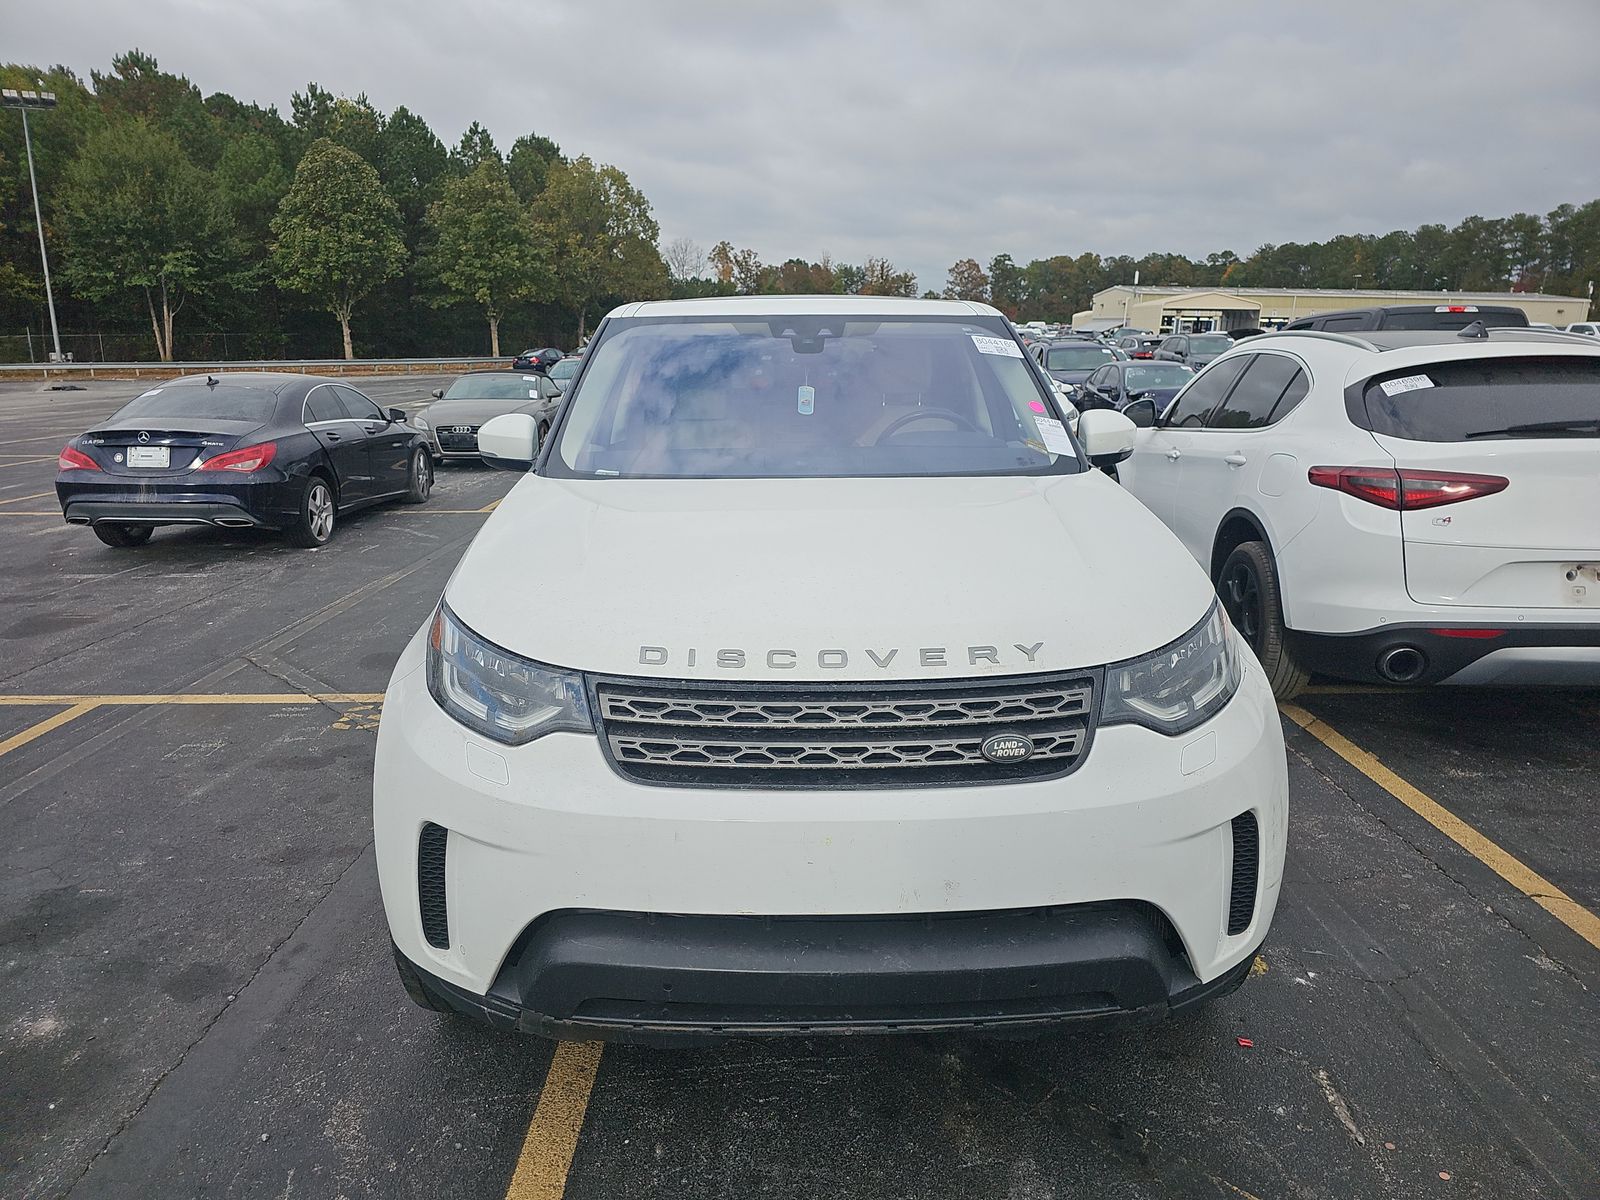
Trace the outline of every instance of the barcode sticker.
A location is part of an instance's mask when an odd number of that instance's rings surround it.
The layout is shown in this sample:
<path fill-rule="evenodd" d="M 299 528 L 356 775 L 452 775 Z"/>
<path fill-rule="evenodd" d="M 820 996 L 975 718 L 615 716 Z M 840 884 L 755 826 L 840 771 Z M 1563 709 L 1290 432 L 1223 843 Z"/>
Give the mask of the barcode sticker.
<path fill-rule="evenodd" d="M 1046 450 L 1053 454 L 1065 454 L 1070 455 L 1074 453 L 1070 437 L 1062 423 L 1052 418 L 1035 416 L 1034 421 Z"/>
<path fill-rule="evenodd" d="M 975 335 L 970 335 L 979 353 L 1008 356 L 1018 358 L 1024 358 L 1023 350 L 1015 341 L 1006 338 Z"/>
<path fill-rule="evenodd" d="M 1380 383 L 1380 387 L 1387 396 L 1392 396 L 1406 392 L 1432 388 L 1436 386 L 1427 375 L 1419 374 L 1384 381 Z"/>

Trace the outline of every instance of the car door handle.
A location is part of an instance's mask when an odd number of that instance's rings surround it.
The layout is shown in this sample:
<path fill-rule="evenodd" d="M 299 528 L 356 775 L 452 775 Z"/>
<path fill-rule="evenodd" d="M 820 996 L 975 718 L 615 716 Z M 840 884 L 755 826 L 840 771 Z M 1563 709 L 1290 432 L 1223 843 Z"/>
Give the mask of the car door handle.
<path fill-rule="evenodd" d="M 1171 461 L 1176 461 L 1181 458 L 1181 453 L 1178 449 L 1174 448 L 1167 452 L 1166 457 Z"/>
<path fill-rule="evenodd" d="M 340 435 L 330 432 L 326 432 L 324 435 L 328 441 L 336 442 L 341 440 Z"/>
<path fill-rule="evenodd" d="M 1224 456 L 1224 461 L 1231 466 L 1236 467 L 1242 466 L 1247 463 L 1247 459 L 1245 455 L 1241 453 L 1232 453 Z"/>

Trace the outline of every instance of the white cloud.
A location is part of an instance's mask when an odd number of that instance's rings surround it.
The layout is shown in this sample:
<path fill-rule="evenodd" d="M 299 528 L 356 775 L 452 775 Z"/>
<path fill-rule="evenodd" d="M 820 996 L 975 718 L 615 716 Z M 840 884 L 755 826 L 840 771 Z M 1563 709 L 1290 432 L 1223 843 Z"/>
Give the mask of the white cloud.
<path fill-rule="evenodd" d="M 105 70 L 113 53 L 137 45 L 201 86 L 288 110 L 289 95 L 308 81 L 421 113 L 447 143 L 479 118 L 504 146 L 531 129 L 627 171 L 653 202 L 665 236 L 752 246 L 768 261 L 827 252 L 844 261 L 882 253 L 937 288 L 954 258 L 1009 252 L 1020 262 L 1051 253 L 1250 250 L 1261 244 L 1533 210 L 1600 197 L 1600 86 L 1591 61 L 1600 37 L 1600 5 L 1584 0 L 1519 5 L 1353 0 L 1334 9 L 1245 0 L 1220 8 L 1170 3 L 1104 6 L 930 0 L 920 4 L 835 0 L 769 5 L 746 0 L 550 0 L 537 6 L 511 0 L 446 7 L 414 0 L 238 5 L 217 0 L 144 0 L 138 5 L 61 0 L 12 15 L 8 58 Z"/>

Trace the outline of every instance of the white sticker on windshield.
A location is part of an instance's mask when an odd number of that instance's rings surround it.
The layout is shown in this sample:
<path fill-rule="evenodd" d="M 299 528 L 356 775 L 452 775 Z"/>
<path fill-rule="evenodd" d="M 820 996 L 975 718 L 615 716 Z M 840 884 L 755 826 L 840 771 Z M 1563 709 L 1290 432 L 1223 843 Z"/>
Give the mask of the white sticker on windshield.
<path fill-rule="evenodd" d="M 798 405 L 798 412 L 802 415 L 810 415 L 814 412 L 815 390 L 812 386 L 801 385 L 798 389 L 797 401 Z"/>
<path fill-rule="evenodd" d="M 537 389 L 529 389 L 528 393 L 530 398 L 538 398 L 539 394 Z"/>
<path fill-rule="evenodd" d="M 529 382 L 538 382 L 538 377 L 534 376 L 522 376 L 523 380 Z"/>
<path fill-rule="evenodd" d="M 1034 421 L 1046 450 L 1053 454 L 1065 454 L 1070 455 L 1074 453 L 1070 437 L 1062 423 L 1052 418 L 1035 416 Z"/>
<path fill-rule="evenodd" d="M 1432 388 L 1436 386 L 1429 377 L 1421 374 L 1382 381 L 1379 386 L 1387 396 L 1392 396 L 1406 392 Z"/>
<path fill-rule="evenodd" d="M 1014 340 L 1006 338 L 976 335 L 970 335 L 976 347 L 980 353 L 1021 358 L 1025 357 L 1021 348 Z"/>

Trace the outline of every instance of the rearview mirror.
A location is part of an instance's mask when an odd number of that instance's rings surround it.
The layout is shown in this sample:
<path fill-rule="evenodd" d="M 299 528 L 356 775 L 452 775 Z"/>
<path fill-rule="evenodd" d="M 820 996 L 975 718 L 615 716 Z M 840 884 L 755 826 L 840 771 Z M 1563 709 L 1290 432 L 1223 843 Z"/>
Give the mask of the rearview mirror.
<path fill-rule="evenodd" d="M 1135 428 L 1150 428 L 1156 424 L 1157 412 L 1154 400 L 1146 397 L 1139 397 L 1126 404 L 1122 409 L 1120 415 L 1124 416 Z"/>
<path fill-rule="evenodd" d="M 443 389 L 433 389 L 430 394 L 435 399 L 442 399 L 444 394 Z"/>
<path fill-rule="evenodd" d="M 1087 456 L 1093 465 L 1100 468 L 1111 467 L 1129 457 L 1134 449 L 1136 426 L 1127 416 L 1111 410 L 1097 409 L 1082 414 L 1077 426 L 1077 434 Z"/>
<path fill-rule="evenodd" d="M 498 469 L 525 472 L 531 469 L 537 454 L 538 444 L 537 423 L 531 415 L 524 413 L 512 413 L 495 417 L 484 423 L 478 431 L 478 450 L 484 462 Z"/>

